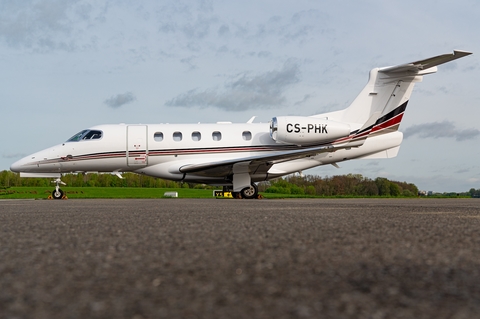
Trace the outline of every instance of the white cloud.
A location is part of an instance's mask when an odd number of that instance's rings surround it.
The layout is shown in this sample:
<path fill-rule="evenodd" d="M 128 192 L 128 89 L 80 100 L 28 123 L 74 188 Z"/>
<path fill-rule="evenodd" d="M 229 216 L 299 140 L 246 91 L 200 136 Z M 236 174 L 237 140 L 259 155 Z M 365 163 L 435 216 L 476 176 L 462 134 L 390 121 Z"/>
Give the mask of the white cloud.
<path fill-rule="evenodd" d="M 56 50 L 71 51 L 79 47 L 78 41 L 79 39 L 80 23 L 84 22 L 91 23 L 92 6 L 87 3 L 75 0 L 71 1 L 61 0 L 47 0 L 45 1 L 11 1 L 2 3 L 2 10 L 0 10 L 0 40 L 3 40 L 9 46 L 18 48 L 19 47 L 27 48 L 42 52 Z"/>
<path fill-rule="evenodd" d="M 166 106 L 195 107 L 215 107 L 231 111 L 242 111 L 254 108 L 268 108 L 276 106 L 281 106 L 285 103 L 286 99 L 283 94 L 286 89 L 299 81 L 298 76 L 300 72 L 298 64 L 292 61 L 287 61 L 281 70 L 270 71 L 256 76 L 252 76 L 247 73 L 243 73 L 237 76 L 233 79 L 225 84 L 223 90 L 215 89 L 208 89 L 203 91 L 199 91 L 195 89 L 181 94 L 165 103 Z"/>
<path fill-rule="evenodd" d="M 126 104 L 132 103 L 132 102 L 136 101 L 136 97 L 133 93 L 129 92 L 125 92 L 127 93 L 119 94 L 115 95 L 105 100 L 104 103 L 113 108 L 118 108 Z"/>
<path fill-rule="evenodd" d="M 442 122 L 436 122 L 413 125 L 405 129 L 404 133 L 405 139 L 416 135 L 422 138 L 455 138 L 456 141 L 463 141 L 475 138 L 480 135 L 480 130 L 472 128 L 462 129 L 458 129 L 453 122 L 449 121 L 444 121 Z"/>

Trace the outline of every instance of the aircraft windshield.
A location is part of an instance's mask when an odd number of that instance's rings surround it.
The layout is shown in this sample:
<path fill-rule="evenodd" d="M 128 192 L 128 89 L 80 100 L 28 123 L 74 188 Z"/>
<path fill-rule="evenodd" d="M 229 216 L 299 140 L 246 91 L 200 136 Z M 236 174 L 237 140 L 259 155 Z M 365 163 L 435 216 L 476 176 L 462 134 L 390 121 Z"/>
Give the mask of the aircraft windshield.
<path fill-rule="evenodd" d="M 82 131 L 76 134 L 66 141 L 69 142 L 75 142 L 83 140 L 85 140 L 100 139 L 102 136 L 102 131 L 94 130 L 82 130 Z"/>

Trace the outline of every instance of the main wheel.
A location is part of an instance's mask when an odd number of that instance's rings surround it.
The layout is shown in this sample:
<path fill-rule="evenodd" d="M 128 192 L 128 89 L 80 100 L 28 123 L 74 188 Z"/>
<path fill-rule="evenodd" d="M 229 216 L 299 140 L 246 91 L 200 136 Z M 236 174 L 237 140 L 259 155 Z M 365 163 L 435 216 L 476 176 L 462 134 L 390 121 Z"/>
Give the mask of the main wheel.
<path fill-rule="evenodd" d="M 250 186 L 243 189 L 241 191 L 242 198 L 249 199 L 253 199 L 258 197 L 258 188 L 253 182 Z"/>
<path fill-rule="evenodd" d="M 64 192 L 60 189 L 57 190 L 59 191 L 55 190 L 52 193 L 52 197 L 55 199 L 62 199 L 64 194 Z"/>

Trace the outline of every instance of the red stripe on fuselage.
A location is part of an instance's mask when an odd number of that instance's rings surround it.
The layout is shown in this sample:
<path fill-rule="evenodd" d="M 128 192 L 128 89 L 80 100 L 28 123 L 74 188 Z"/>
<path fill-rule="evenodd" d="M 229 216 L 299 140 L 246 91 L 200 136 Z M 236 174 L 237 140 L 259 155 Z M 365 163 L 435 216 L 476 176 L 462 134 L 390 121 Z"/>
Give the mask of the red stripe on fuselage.
<path fill-rule="evenodd" d="M 401 121 L 403 117 L 404 113 L 401 113 L 391 119 L 380 124 L 376 126 L 372 129 L 372 132 L 375 132 L 384 129 L 400 124 Z"/>

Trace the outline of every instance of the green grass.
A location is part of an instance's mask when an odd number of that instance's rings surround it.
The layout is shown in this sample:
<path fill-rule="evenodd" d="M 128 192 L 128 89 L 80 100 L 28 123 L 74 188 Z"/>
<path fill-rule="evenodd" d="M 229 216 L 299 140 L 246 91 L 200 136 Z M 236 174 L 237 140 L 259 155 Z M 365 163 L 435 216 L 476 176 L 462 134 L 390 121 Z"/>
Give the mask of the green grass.
<path fill-rule="evenodd" d="M 178 192 L 178 198 L 213 198 L 213 190 L 209 189 L 177 188 L 135 188 L 113 187 L 63 187 L 62 189 L 70 199 L 89 198 L 164 198 L 164 192 Z M 54 189 L 53 187 L 12 187 L 10 188 L 0 189 L 0 199 L 47 199 Z M 272 199 L 293 198 L 361 198 L 353 196 L 332 196 L 326 197 L 322 196 L 300 195 L 289 194 L 267 193 L 261 192 L 264 198 Z M 442 198 L 439 196 L 425 197 L 428 198 Z M 387 197 L 376 196 L 379 198 L 385 198 Z M 390 197 L 393 198 L 403 198 L 401 197 Z"/>
<path fill-rule="evenodd" d="M 81 198 L 163 198 L 164 192 L 178 192 L 178 198 L 213 198 L 213 190 L 180 188 L 132 188 L 98 187 L 63 187 L 62 189 L 70 199 Z M 51 187 L 13 187 L 5 189 L 0 189 L 0 199 L 47 199 L 54 189 Z"/>
<path fill-rule="evenodd" d="M 113 187 L 63 187 L 62 189 L 66 194 L 69 199 L 88 198 L 164 198 L 164 192 L 178 192 L 178 198 L 213 198 L 213 190 L 209 189 L 171 188 L 135 188 Z M 54 189 L 54 187 L 10 187 L 12 188 L 0 189 L 0 199 L 47 199 Z M 317 198 L 321 196 L 318 196 L 270 193 L 261 193 L 266 198 L 274 199 L 289 198 Z"/>

